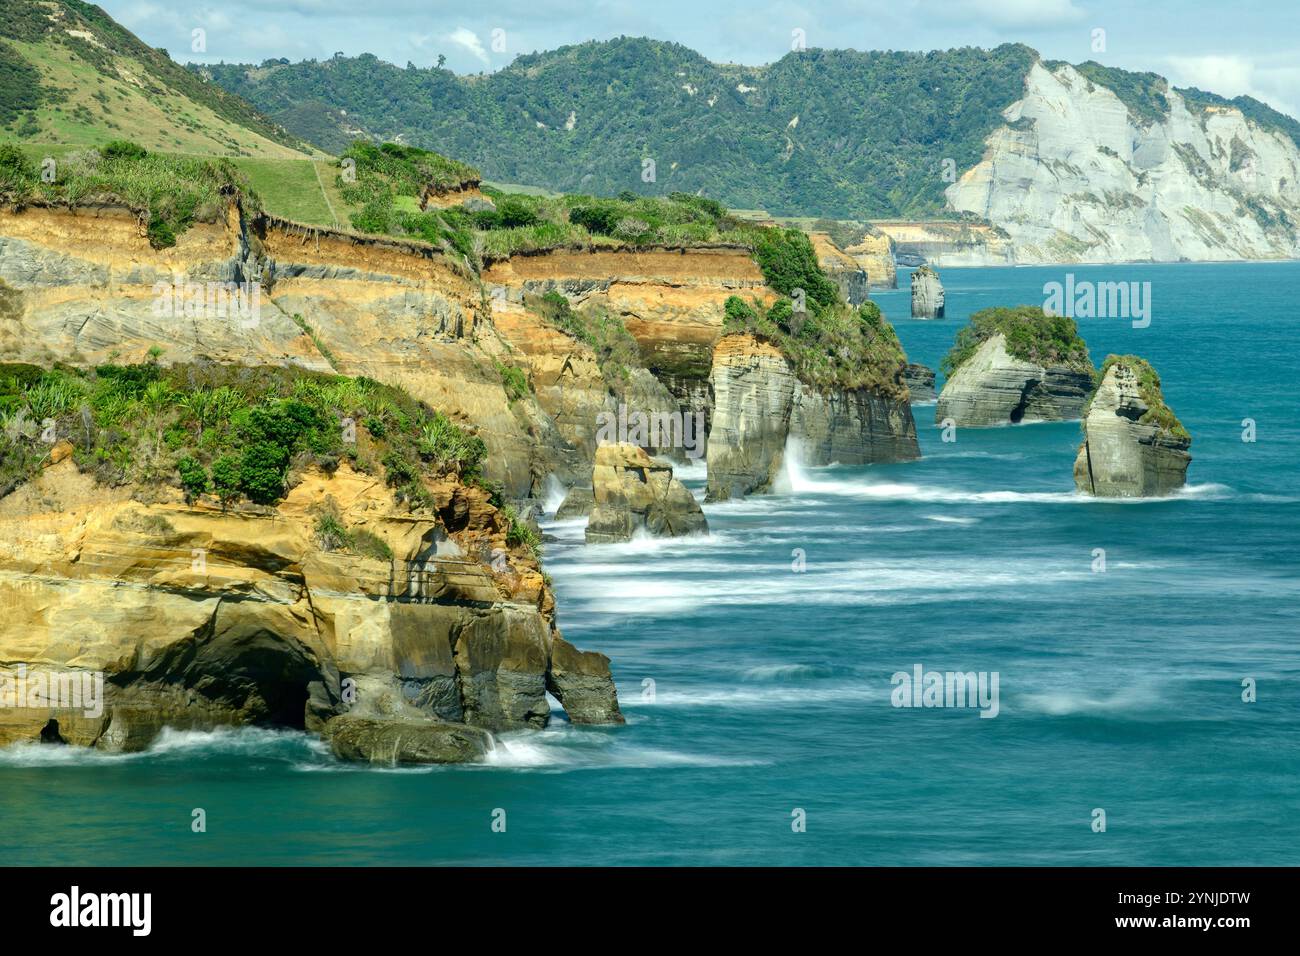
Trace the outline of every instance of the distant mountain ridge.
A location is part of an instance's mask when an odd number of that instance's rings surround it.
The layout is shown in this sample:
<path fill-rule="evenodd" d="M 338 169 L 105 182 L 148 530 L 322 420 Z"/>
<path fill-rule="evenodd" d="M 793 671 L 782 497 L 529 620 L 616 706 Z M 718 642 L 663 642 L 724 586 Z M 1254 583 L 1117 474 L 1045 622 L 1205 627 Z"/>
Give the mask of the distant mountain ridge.
<path fill-rule="evenodd" d="M 1031 69 L 1041 58 L 1022 44 L 917 53 L 807 49 L 761 67 L 716 64 L 678 43 L 619 37 L 525 55 L 494 74 L 460 77 L 445 69 L 394 66 L 369 55 L 287 64 L 191 66 L 321 147 L 336 150 L 355 135 L 397 139 L 473 162 L 489 179 L 599 194 L 700 191 L 737 208 L 764 208 L 777 215 L 826 216 L 847 219 L 956 216 L 944 193 L 955 178 L 986 158 L 987 140 L 1006 123 L 1002 113 L 1023 97 Z M 1086 62 L 1076 68 L 1093 83 L 1111 88 L 1142 125 L 1168 113 L 1167 80 Z M 1230 100 L 1197 90 L 1179 90 L 1190 109 L 1235 108 L 1255 123 L 1300 143 L 1300 123 L 1246 96 Z M 642 182 L 645 159 L 654 160 L 655 183 Z"/>

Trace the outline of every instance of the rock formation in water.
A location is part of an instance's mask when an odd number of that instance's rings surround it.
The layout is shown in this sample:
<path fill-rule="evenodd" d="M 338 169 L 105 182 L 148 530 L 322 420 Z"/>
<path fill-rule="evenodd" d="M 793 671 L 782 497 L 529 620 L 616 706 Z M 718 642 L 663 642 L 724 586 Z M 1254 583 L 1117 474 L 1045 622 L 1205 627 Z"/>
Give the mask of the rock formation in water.
<path fill-rule="evenodd" d="M 681 536 L 708 532 L 707 522 L 699 505 L 688 489 L 674 477 L 672 466 L 654 460 L 642 449 L 632 444 L 618 443 L 599 446 L 596 451 L 592 480 L 594 500 L 585 534 L 587 543 L 609 543 L 629 541 L 639 529 L 658 536 Z"/>
<path fill-rule="evenodd" d="M 904 377 L 910 393 L 912 403 L 928 403 L 936 400 L 936 391 L 935 387 L 936 377 L 935 371 L 922 364 L 916 363 L 909 363 L 904 371 Z"/>
<path fill-rule="evenodd" d="M 911 314 L 913 318 L 934 319 L 944 317 L 944 290 L 938 274 L 928 266 L 921 266 L 913 272 L 911 279 Z"/>
<path fill-rule="evenodd" d="M 1084 437 L 1074 464 L 1074 482 L 1081 493 L 1103 497 L 1144 497 L 1168 495 L 1185 485 L 1191 438 L 1163 399 L 1160 381 L 1154 369 L 1144 360 L 1135 356 L 1110 356 L 1104 363 L 1096 392 L 1092 395 L 1083 423 Z"/>
<path fill-rule="evenodd" d="M 938 424 L 950 420 L 958 426 L 977 427 L 1079 418 L 1094 382 L 1094 368 L 1072 319 L 1045 315 L 1040 308 L 1025 306 L 1012 309 L 988 309 L 973 315 L 970 326 L 960 330 L 954 349 L 945 360 L 946 381 L 937 401 L 935 419 Z"/>
<path fill-rule="evenodd" d="M 842 297 L 851 305 L 859 305 L 869 298 L 870 285 L 869 274 L 859 261 L 840 248 L 828 234 L 823 232 L 810 232 L 809 237 L 817 257 L 819 267 L 839 289 Z"/>
<path fill-rule="evenodd" d="M 715 350 L 713 370 L 714 418 L 708 446 L 708 500 L 723 500 L 772 491 L 773 483 L 784 467 L 787 442 L 794 439 L 807 465 L 860 464 L 912 460 L 920 456 L 912 414 L 902 389 L 892 394 L 877 389 L 821 387 L 800 382 L 792 365 L 776 345 L 747 334 L 733 334 L 720 340 Z"/>
<path fill-rule="evenodd" d="M 561 702 L 573 722 L 622 722 L 606 657 L 572 649 L 554 627 L 554 601 L 534 559 L 507 541 L 508 522 L 483 489 L 451 478 L 427 484 L 433 511 L 421 514 L 399 505 L 383 480 L 342 463 L 331 473 L 308 469 L 277 506 L 237 505 L 224 509 L 208 498 L 189 505 L 175 488 L 102 485 L 66 456 L 0 500 L 0 691 L 21 681 L 28 690 L 19 705 L 0 708 L 0 745 L 45 739 L 121 752 L 146 748 L 165 727 L 200 730 L 253 723 L 322 732 L 340 756 L 387 762 L 471 760 L 490 746 L 492 731 L 543 727 L 549 719 L 548 691 Z M 340 524 L 380 542 L 387 556 L 330 549 L 321 539 L 318 506 L 333 501 Z M 58 682 L 101 674 L 103 694 L 97 705 L 54 696 Z"/>

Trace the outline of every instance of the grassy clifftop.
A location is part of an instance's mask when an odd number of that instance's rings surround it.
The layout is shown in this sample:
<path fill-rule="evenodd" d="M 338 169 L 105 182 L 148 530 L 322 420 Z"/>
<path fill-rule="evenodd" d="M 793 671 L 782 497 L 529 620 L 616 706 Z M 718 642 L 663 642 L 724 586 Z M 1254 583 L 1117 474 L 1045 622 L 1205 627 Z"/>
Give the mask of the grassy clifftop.
<path fill-rule="evenodd" d="M 87 370 L 0 364 L 0 497 L 34 474 L 60 439 L 71 443 L 78 466 L 106 485 L 161 483 L 179 487 L 191 498 L 211 493 L 227 505 L 243 499 L 259 504 L 275 504 L 293 482 L 295 473 L 312 464 L 330 471 L 345 458 L 357 469 L 380 475 L 415 509 L 429 504 L 420 478 L 450 473 L 474 481 L 486 452 L 482 441 L 400 390 L 363 378 L 324 375 L 291 368 L 211 365 L 162 366 L 153 362 L 127 366 L 106 365 Z"/>
<path fill-rule="evenodd" d="M 948 377 L 975 353 L 982 343 L 1000 333 L 1005 337 L 1008 351 L 1013 357 L 1041 365 L 1062 365 L 1076 370 L 1092 372 L 1093 367 L 1085 341 L 1079 336 L 1076 323 L 1068 317 L 1048 315 L 1039 306 L 1024 305 L 1013 307 L 994 307 L 974 313 L 969 324 L 958 332 L 953 346 L 941 362 L 942 373 Z"/>

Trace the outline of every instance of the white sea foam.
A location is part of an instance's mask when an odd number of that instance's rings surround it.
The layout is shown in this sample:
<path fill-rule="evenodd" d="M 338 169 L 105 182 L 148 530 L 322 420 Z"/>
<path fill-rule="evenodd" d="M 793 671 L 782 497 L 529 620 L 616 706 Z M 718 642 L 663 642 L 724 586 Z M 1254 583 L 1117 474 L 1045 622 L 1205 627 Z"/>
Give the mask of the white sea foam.
<path fill-rule="evenodd" d="M 20 743 L 0 750 L 0 766 L 76 766 L 109 764 L 122 761 L 166 761 L 177 758 L 185 760 L 217 756 L 290 758 L 300 758 L 304 755 L 328 756 L 328 749 L 319 739 L 300 731 L 246 726 L 213 729 L 209 731 L 181 730 L 166 727 L 146 750 L 130 753 L 113 753 L 82 746 Z"/>
<path fill-rule="evenodd" d="M 1023 695 L 1011 703 L 1013 709 L 1019 708 L 1052 716 L 1066 716 L 1082 714 L 1103 714 L 1153 709 L 1161 703 L 1159 690 L 1149 684 L 1119 689 L 1109 694 L 1061 689 Z"/>
<path fill-rule="evenodd" d="M 634 745 L 617 734 L 558 725 L 541 731 L 519 731 L 498 735 L 495 750 L 490 752 L 480 766 L 490 768 L 560 772 L 609 769 L 639 769 L 685 767 L 753 766 L 763 762 L 743 758 L 725 757 Z"/>
<path fill-rule="evenodd" d="M 566 497 L 566 490 L 555 474 L 547 476 L 543 497 L 543 509 L 545 514 L 554 515 Z"/>

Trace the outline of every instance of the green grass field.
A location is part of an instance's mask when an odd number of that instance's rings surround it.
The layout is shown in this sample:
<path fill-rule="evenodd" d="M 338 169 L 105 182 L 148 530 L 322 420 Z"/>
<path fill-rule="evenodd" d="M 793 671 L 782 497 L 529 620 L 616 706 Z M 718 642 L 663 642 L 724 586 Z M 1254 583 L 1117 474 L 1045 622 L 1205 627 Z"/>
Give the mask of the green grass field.
<path fill-rule="evenodd" d="M 251 185 L 261 198 L 266 211 L 274 215 L 311 225 L 348 227 L 348 214 L 353 210 L 343 199 L 334 180 L 338 170 L 330 160 L 285 159 L 230 157 L 230 161 L 247 176 Z M 47 157 L 57 160 L 86 146 L 60 143 L 38 143 L 26 142 L 18 145 L 38 165 Z M 200 154 L 177 153 L 197 159 L 212 158 Z"/>

